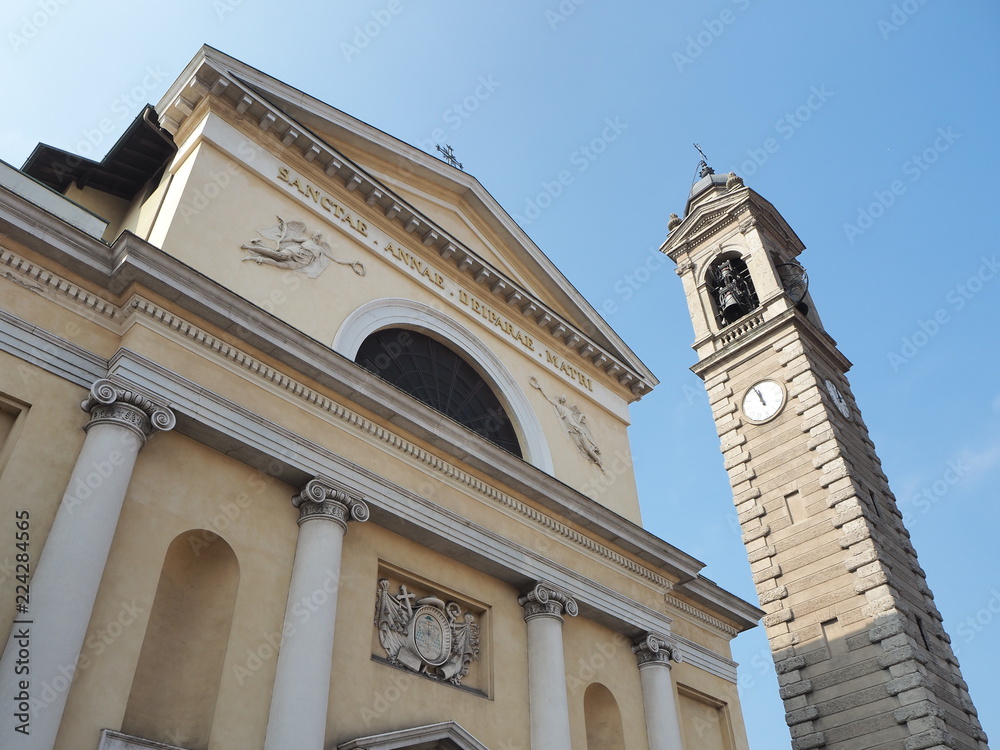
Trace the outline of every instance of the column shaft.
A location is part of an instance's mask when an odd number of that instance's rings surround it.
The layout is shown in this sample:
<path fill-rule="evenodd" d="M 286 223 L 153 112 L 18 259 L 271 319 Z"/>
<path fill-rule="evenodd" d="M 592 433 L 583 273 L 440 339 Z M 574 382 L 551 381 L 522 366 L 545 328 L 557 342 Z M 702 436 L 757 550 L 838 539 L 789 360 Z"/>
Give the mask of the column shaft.
<path fill-rule="evenodd" d="M 677 650 L 664 639 L 651 635 L 633 647 L 638 659 L 649 750 L 682 750 L 682 741 L 678 713 L 672 684 L 670 660 L 678 660 Z"/>
<path fill-rule="evenodd" d="M 368 509 L 363 503 L 314 479 L 293 501 L 300 509 L 299 530 L 282 632 L 264 750 L 286 750 L 293 747 L 305 750 L 324 750 L 342 550 L 349 516 L 362 521 L 368 518 Z"/>
<path fill-rule="evenodd" d="M 531 591 L 519 598 L 519 602 L 524 608 L 527 633 L 530 730 L 531 750 L 572 750 L 562 631 L 563 623 L 562 612 L 572 615 L 577 614 L 577 604 L 571 597 L 547 584 L 540 583 Z"/>
<path fill-rule="evenodd" d="M 91 413 L 86 436 L 52 526 L 31 577 L 28 611 L 17 616 L 0 663 L 0 707 L 0 737 L 18 750 L 50 750 L 54 744 L 78 660 L 82 648 L 138 452 L 153 429 L 170 429 L 175 421 L 172 413 L 103 379 L 96 382 L 83 408 Z M 23 644 L 27 644 L 29 673 L 15 674 L 18 660 L 24 661 Z M 29 709 L 26 718 L 21 710 L 26 695 Z"/>

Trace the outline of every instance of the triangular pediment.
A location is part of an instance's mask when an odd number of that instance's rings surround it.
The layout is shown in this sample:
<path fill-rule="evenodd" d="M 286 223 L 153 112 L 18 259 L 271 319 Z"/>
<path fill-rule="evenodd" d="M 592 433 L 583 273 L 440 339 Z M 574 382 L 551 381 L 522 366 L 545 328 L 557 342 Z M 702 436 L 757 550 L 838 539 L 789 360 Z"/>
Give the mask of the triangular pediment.
<path fill-rule="evenodd" d="M 538 330 L 558 340 L 571 354 L 618 381 L 630 400 L 640 397 L 658 382 L 649 370 L 475 178 L 344 113 L 207 46 L 202 49 L 156 107 L 163 127 L 174 135 L 182 132 L 186 120 L 207 96 L 232 109 L 245 127 L 256 127 L 260 138 L 277 138 L 315 168 L 316 182 L 326 181 L 331 193 L 348 191 L 363 199 L 380 220 L 401 228 L 412 238 L 411 245 L 426 260 L 447 266 L 470 282 L 489 306 L 529 333 Z"/>
<path fill-rule="evenodd" d="M 454 721 L 435 724 L 390 732 L 355 739 L 338 745 L 338 750 L 490 750 Z"/>
<path fill-rule="evenodd" d="M 766 225 L 772 234 L 797 255 L 805 246 L 773 205 L 750 188 L 741 185 L 728 189 L 716 189 L 694 200 L 682 223 L 671 232 L 662 249 L 670 255 L 686 246 L 700 245 L 713 236 L 742 220 L 751 218 Z"/>

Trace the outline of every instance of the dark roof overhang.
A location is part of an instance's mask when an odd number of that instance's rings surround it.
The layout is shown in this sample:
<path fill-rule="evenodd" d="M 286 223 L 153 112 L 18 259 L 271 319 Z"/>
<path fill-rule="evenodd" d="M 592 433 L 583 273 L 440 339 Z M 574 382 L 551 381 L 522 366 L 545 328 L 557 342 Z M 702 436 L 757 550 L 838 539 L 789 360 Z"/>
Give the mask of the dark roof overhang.
<path fill-rule="evenodd" d="M 151 105 L 147 104 L 101 161 L 97 162 L 45 144 L 38 144 L 20 170 L 63 195 L 74 182 L 80 188 L 92 188 L 130 201 L 147 182 L 162 170 L 176 151 L 176 145 L 168 132 L 159 127 L 157 114 Z"/>

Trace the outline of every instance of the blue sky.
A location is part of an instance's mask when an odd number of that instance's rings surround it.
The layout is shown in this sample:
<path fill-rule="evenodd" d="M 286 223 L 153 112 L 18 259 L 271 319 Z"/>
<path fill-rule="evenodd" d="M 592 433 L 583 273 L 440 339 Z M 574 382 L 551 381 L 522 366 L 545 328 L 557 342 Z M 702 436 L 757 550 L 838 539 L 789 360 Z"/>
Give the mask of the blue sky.
<path fill-rule="evenodd" d="M 1000 168 L 997 145 L 1000 8 L 995 3 L 922 0 L 815 3 L 732 0 L 692 3 L 585 0 L 498 4 L 398 0 L 346 3 L 185 0 L 163 3 L 10 0 L 0 41 L 0 158 L 19 166 L 37 141 L 100 157 L 146 101 L 155 102 L 203 42 L 222 50 L 416 146 L 449 142 L 468 173 L 476 176 L 655 372 L 662 384 L 634 407 L 631 433 L 646 527 L 706 562 L 705 574 L 729 590 L 756 601 L 702 383 L 690 373 L 692 331 L 678 278 L 652 254 L 664 239 L 669 211 L 681 212 L 699 159 L 691 144 L 698 141 L 719 173 L 733 169 L 777 207 L 805 244 L 812 295 L 826 326 L 854 366 L 849 378 L 933 589 L 986 730 L 999 737 L 1000 545 L 996 486 L 1000 483 L 1000 383 L 997 376 L 1000 251 L 989 197 Z M 736 640 L 751 748 L 787 747 L 788 737 L 762 627 Z"/>

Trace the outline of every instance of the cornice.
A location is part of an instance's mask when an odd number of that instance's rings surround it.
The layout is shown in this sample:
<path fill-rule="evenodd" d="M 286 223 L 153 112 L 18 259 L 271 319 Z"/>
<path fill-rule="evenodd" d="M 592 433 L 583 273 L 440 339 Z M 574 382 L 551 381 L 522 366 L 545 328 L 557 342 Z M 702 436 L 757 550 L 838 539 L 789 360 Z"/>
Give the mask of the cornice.
<path fill-rule="evenodd" d="M 740 186 L 701 201 L 669 235 L 660 249 L 677 263 L 681 253 L 704 245 L 714 236 L 739 224 L 739 232 L 744 233 L 756 225 L 782 245 L 791 251 L 791 257 L 795 257 L 804 249 L 804 245 L 773 205 L 750 188 Z M 749 224 L 743 225 L 743 219 L 749 219 Z"/>
<path fill-rule="evenodd" d="M 655 377 L 630 351 L 632 362 L 612 351 L 458 240 L 416 208 L 398 193 L 338 151 L 320 137 L 285 113 L 253 86 L 204 59 L 170 91 L 160 114 L 161 126 L 176 135 L 206 97 L 211 97 L 230 106 L 236 116 L 255 126 L 262 139 L 269 139 L 294 152 L 320 175 L 356 195 L 425 248 L 450 264 L 460 277 L 472 282 L 488 298 L 496 301 L 510 315 L 558 342 L 561 346 L 618 385 L 630 402 L 640 398 L 658 383 Z M 602 331 L 611 345 L 613 333 Z"/>
<path fill-rule="evenodd" d="M 813 343 L 816 351 L 824 353 L 835 370 L 847 372 L 853 364 L 837 349 L 836 341 L 825 332 L 818 329 L 799 311 L 794 308 L 787 308 L 773 318 L 757 322 L 738 336 L 732 337 L 730 329 L 734 329 L 739 325 L 740 321 L 716 334 L 716 338 L 727 338 L 725 347 L 705 357 L 690 368 L 697 375 L 703 379 L 709 377 L 712 372 L 724 368 L 729 369 L 733 367 L 733 360 L 742 360 L 759 350 L 761 340 L 771 338 L 783 329 L 793 330 Z"/>
<path fill-rule="evenodd" d="M 665 599 L 666 603 L 671 607 L 692 617 L 734 638 L 740 631 L 736 628 L 673 596 L 666 594 Z"/>
<path fill-rule="evenodd" d="M 10 234 L 104 288 L 120 292 L 135 284 L 142 285 L 284 364 L 384 416 L 450 454 L 458 452 L 471 465 L 500 480 L 593 535 L 597 540 L 516 498 L 349 409 L 215 335 L 135 292 L 122 308 L 2 247 L 0 261 L 16 284 L 32 286 L 109 328 L 120 331 L 139 317 L 206 350 L 206 355 L 225 359 L 243 369 L 245 373 L 300 400 L 303 407 L 327 412 L 348 428 L 358 430 L 431 469 L 620 568 L 663 589 L 697 583 L 703 563 L 524 462 L 513 457 L 368 374 L 350 362 L 132 234 L 122 234 L 112 247 L 89 237 L 62 237 L 56 226 L 43 235 L 60 239 L 51 245 L 23 227 L 9 225 Z M 4 312 L 10 337 L 0 328 L 0 346 L 84 387 L 108 372 L 104 360 Z M 601 537 L 653 567 L 645 566 L 601 543 Z M 0 219 L 17 216 L 0 194 Z M 744 618 L 743 629 L 754 626 L 756 618 Z M 659 569 L 678 579 L 676 584 L 658 572 Z M 23 341 L 30 338 L 39 342 L 25 347 Z M 727 603 L 722 609 L 728 617 L 732 609 Z"/>
<path fill-rule="evenodd" d="M 463 486 L 648 581 L 668 590 L 674 585 L 671 580 L 506 493 L 452 463 L 361 415 L 195 324 L 137 293 L 132 295 L 121 308 L 0 246 L 0 262 L 15 272 L 21 285 L 28 278 L 44 283 L 48 291 L 88 311 L 100 307 L 103 319 L 119 332 L 138 316 L 204 350 L 204 356 L 220 358 L 238 366 L 246 375 L 299 401 L 302 408 L 335 417 L 345 428 L 358 431 Z M 534 467 L 515 458 L 383 382 L 326 348 L 322 357 L 312 357 L 309 367 L 302 367 L 322 376 L 329 386 L 338 368 L 349 379 L 333 389 L 357 399 L 379 404 L 381 412 L 406 426 L 398 417 L 406 413 L 424 426 L 411 432 L 437 436 L 436 445 L 453 454 L 457 445 L 462 445 L 461 453 L 497 477 L 504 477 L 510 485 L 519 486 L 542 505 L 556 511 L 592 532 L 620 544 L 623 548 L 686 582 L 696 576 L 703 564 Z M 471 439 L 481 443 L 482 461 L 477 462 L 469 444 Z M 230 308 L 231 322 L 240 320 L 238 307 Z M 279 350 L 271 350 L 271 355 L 281 359 Z M 161 279 L 174 275 L 165 272 Z M 165 256 L 171 265 L 177 262 Z"/>

